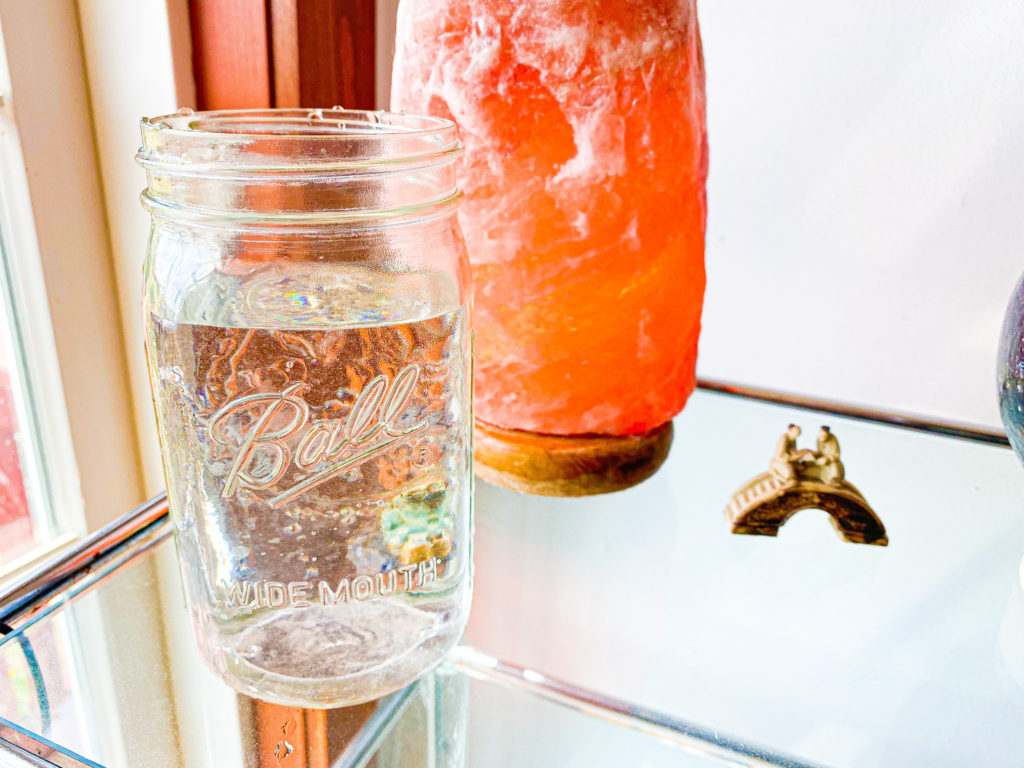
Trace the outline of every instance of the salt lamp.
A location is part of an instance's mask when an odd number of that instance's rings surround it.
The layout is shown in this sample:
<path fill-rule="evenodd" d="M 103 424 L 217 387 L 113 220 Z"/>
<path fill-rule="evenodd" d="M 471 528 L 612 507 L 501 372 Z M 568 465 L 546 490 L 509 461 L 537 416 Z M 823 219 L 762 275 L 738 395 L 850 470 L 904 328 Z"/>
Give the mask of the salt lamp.
<path fill-rule="evenodd" d="M 705 182 L 707 167 L 703 60 L 694 0 L 401 0 L 391 108 L 452 118 L 466 147 L 459 178 L 467 196 L 460 212 L 475 281 L 477 471 L 482 477 L 522 490 L 557 495 L 579 495 L 621 489 L 649 476 L 666 457 L 671 439 L 671 422 L 693 390 L 704 285 Z"/>

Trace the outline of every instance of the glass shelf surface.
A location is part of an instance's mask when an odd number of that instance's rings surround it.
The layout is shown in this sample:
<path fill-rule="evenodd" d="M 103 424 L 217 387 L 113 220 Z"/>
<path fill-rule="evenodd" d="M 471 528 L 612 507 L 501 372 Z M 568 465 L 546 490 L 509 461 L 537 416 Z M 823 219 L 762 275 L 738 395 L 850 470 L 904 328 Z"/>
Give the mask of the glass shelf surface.
<path fill-rule="evenodd" d="M 250 766 L 691 766 L 705 765 L 944 766 L 1016 764 L 1024 744 L 1024 599 L 1019 575 L 1024 545 L 1024 474 L 1010 450 L 717 394 L 697 393 L 677 421 L 670 459 L 652 479 L 627 492 L 579 500 L 527 497 L 480 483 L 477 488 L 475 595 L 465 646 L 447 664 L 405 692 L 351 710 L 293 710 L 238 696 L 206 669 L 193 646 L 168 525 L 147 544 L 56 596 L 0 640 L 0 737 L 44 756 L 44 765 Z M 765 469 L 776 440 L 791 421 L 800 424 L 811 443 L 819 425 L 828 424 L 839 439 L 848 479 L 861 489 L 888 528 L 888 548 L 841 542 L 821 512 L 800 511 L 775 538 L 731 535 L 722 512 L 733 490 Z"/>
<path fill-rule="evenodd" d="M 477 491 L 475 601 L 466 642 L 489 653 L 589 688 L 731 733 L 809 761 L 838 767 L 1016 765 L 1024 751 L 1024 600 L 1020 572 L 1024 543 L 1024 473 L 1013 453 L 1004 448 L 722 395 L 697 393 L 675 423 L 675 439 L 668 462 L 644 484 L 619 494 L 581 499 L 532 499 L 480 483 Z M 776 440 L 792 421 L 804 429 L 800 447 L 811 446 L 820 425 L 829 425 L 840 441 L 847 478 L 863 492 L 888 529 L 889 547 L 854 545 L 840 540 L 821 511 L 799 511 L 774 538 L 730 534 L 722 513 L 731 494 L 745 481 L 766 470 Z"/>

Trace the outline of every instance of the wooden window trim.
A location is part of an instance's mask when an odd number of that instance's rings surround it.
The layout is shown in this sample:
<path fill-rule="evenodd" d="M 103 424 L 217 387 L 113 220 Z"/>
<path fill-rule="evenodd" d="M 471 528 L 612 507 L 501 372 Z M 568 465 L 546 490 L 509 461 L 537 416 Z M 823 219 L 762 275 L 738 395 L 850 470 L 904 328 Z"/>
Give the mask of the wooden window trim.
<path fill-rule="evenodd" d="M 376 33 L 376 2 L 369 0 L 190 0 L 193 64 L 198 109 L 227 109 L 281 107 L 329 107 L 338 105 L 358 109 L 375 108 Z"/>

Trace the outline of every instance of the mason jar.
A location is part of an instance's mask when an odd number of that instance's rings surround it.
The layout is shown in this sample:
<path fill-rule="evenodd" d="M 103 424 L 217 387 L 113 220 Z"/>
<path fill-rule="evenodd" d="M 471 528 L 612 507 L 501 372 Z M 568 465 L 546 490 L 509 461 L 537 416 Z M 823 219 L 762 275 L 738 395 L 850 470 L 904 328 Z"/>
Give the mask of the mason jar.
<path fill-rule="evenodd" d="M 335 706 L 373 699 L 404 686 L 436 664 L 457 641 L 465 625 L 470 600 L 472 511 L 470 282 L 467 255 L 455 213 L 460 194 L 453 165 L 461 149 L 453 123 L 442 119 L 336 109 L 324 110 L 249 110 L 175 114 L 143 120 L 140 159 L 149 182 L 142 199 L 153 220 L 145 268 L 144 304 L 150 377 L 187 605 L 202 655 L 231 686 L 254 697 L 294 706 Z"/>

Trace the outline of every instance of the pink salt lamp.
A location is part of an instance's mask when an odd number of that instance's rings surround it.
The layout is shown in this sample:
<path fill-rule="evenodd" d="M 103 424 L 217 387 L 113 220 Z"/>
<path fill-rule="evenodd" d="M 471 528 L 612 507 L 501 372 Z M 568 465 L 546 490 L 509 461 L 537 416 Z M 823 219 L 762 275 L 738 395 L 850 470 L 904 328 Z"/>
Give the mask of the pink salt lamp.
<path fill-rule="evenodd" d="M 477 471 L 483 477 L 524 491 L 557 495 L 577 495 L 621 489 L 648 477 L 667 456 L 672 422 L 695 386 L 695 365 L 704 287 L 705 182 L 707 167 L 703 60 L 694 0 L 401 0 L 391 107 L 454 119 L 466 149 L 459 176 L 467 197 L 460 211 L 475 280 Z"/>

